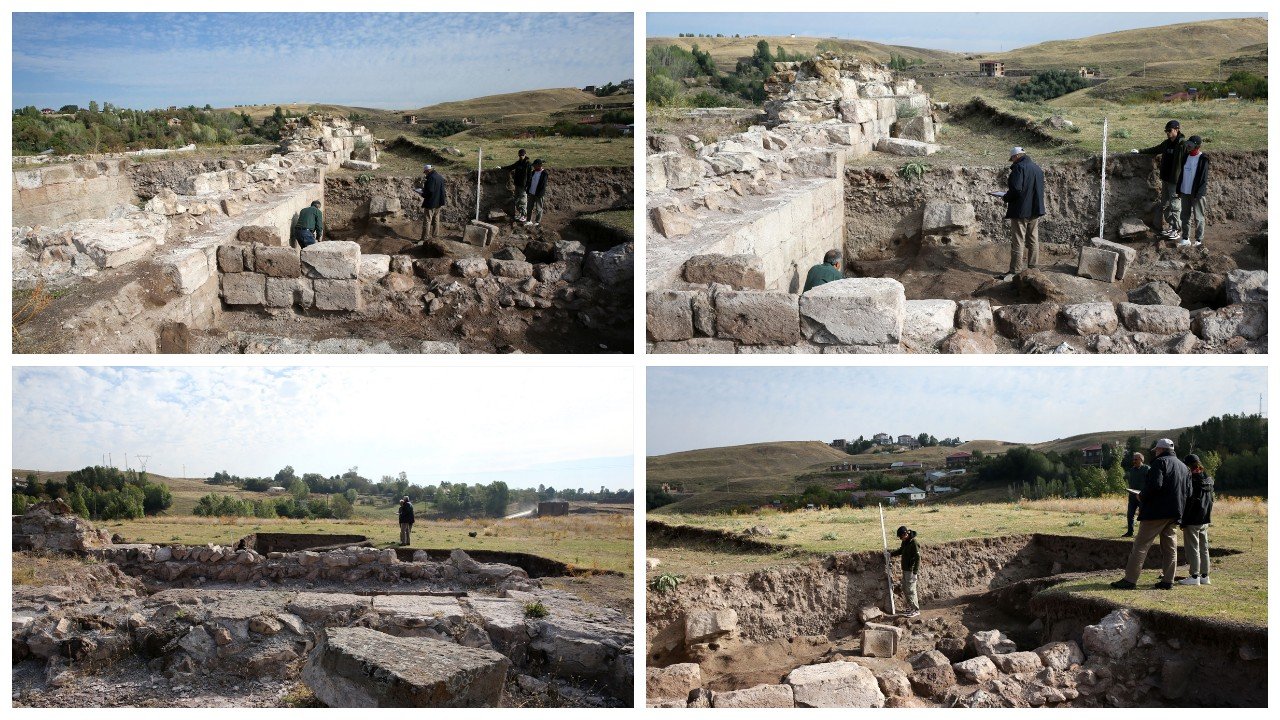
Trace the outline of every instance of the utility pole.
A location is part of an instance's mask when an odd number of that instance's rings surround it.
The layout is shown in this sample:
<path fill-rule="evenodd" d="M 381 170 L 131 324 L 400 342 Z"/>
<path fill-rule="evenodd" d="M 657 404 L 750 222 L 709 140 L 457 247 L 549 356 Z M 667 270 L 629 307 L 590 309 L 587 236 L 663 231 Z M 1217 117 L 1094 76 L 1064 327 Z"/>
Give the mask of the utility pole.
<path fill-rule="evenodd" d="M 135 456 L 139 459 L 141 466 L 141 472 L 146 473 L 146 464 L 151 456 L 149 455 L 137 455 Z"/>

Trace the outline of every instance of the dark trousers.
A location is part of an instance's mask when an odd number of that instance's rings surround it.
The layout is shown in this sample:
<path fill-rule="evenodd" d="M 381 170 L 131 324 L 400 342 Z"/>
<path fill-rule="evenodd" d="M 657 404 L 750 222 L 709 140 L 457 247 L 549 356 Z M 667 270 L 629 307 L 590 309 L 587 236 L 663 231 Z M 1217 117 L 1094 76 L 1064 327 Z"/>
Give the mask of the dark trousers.
<path fill-rule="evenodd" d="M 1131 535 L 1134 531 L 1134 524 L 1135 516 L 1140 506 L 1138 496 L 1128 492 L 1127 527 L 1127 532 Z"/>
<path fill-rule="evenodd" d="M 317 241 L 316 235 L 314 229 L 304 228 L 297 228 L 297 237 L 300 248 L 305 248 L 316 243 Z"/>

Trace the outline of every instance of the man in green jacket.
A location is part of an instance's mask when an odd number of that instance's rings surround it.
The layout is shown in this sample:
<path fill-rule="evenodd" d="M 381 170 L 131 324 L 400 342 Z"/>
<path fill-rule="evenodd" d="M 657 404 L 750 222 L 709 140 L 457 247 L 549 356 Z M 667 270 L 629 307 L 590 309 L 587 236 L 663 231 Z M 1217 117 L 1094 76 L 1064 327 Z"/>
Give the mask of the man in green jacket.
<path fill-rule="evenodd" d="M 1135 451 L 1132 456 L 1130 468 L 1127 472 L 1127 481 L 1128 489 L 1133 492 L 1128 492 L 1127 522 L 1127 532 L 1121 537 L 1132 537 L 1134 533 L 1134 519 L 1140 505 L 1139 500 L 1139 494 L 1145 486 L 1145 480 L 1150 468 L 1145 462 L 1144 454 Z"/>
<path fill-rule="evenodd" d="M 1178 180 L 1186 158 L 1186 137 L 1181 133 L 1179 120 L 1170 120 L 1165 125 L 1166 140 L 1155 146 L 1141 150 L 1135 149 L 1131 152 L 1160 156 L 1160 165 L 1159 174 L 1161 182 L 1160 198 L 1164 228 L 1159 234 L 1166 239 L 1179 239 L 1181 227 L 1180 211 L 1181 205 L 1177 189 Z"/>
<path fill-rule="evenodd" d="M 320 208 L 322 203 L 317 200 L 307 207 L 300 211 L 294 226 L 295 233 L 300 247 L 304 249 L 320 240 L 323 233 L 323 215 Z"/>
<path fill-rule="evenodd" d="M 914 617 L 919 615 L 920 608 L 918 598 L 918 575 L 920 567 L 920 556 L 916 538 L 917 532 L 901 525 L 895 533 L 901 542 L 900 548 L 886 553 L 890 556 L 901 556 L 903 579 L 903 594 L 907 604 L 907 608 L 901 615 L 905 617 Z"/>
<path fill-rule="evenodd" d="M 839 250 L 830 250 L 825 254 L 823 263 L 814 266 L 808 271 L 803 291 L 806 292 L 815 287 L 831 282 L 842 279 L 842 274 L 839 269 L 841 254 Z"/>

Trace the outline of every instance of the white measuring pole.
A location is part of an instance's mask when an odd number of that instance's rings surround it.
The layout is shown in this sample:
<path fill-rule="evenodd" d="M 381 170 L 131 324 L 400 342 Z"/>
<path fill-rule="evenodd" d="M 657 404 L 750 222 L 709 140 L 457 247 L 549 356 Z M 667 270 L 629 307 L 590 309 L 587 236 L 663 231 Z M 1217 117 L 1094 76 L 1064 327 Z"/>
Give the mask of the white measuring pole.
<path fill-rule="evenodd" d="M 1098 238 L 1105 239 L 1104 231 L 1105 219 L 1106 179 L 1107 148 L 1108 126 L 1108 119 L 1104 117 L 1102 133 L 1103 133 L 1101 177 L 1100 202 L 1099 225 Z"/>
<path fill-rule="evenodd" d="M 892 573 L 888 556 L 887 541 L 887 536 L 883 514 L 883 505 L 878 505 L 880 516 L 880 522 L 882 530 L 882 543 L 886 554 L 885 561 L 885 569 L 888 586 L 888 599 L 890 610 L 890 615 L 896 615 L 895 601 L 893 591 Z"/>
<path fill-rule="evenodd" d="M 478 147 L 477 168 L 477 174 L 476 209 L 475 220 L 479 222 L 480 208 L 481 178 L 482 162 L 482 148 Z"/>

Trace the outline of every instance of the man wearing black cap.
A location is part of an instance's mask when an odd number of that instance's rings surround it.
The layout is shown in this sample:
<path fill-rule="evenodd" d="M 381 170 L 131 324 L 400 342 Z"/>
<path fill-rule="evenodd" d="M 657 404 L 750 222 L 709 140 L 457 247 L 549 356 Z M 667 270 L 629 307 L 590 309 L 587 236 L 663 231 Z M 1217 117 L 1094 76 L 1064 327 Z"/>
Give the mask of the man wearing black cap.
<path fill-rule="evenodd" d="M 529 201 L 529 215 L 526 225 L 539 226 L 544 210 L 544 197 L 548 183 L 547 172 L 544 168 L 542 159 L 536 159 L 533 163 L 527 186 L 527 193 Z"/>
<path fill-rule="evenodd" d="M 919 615 L 919 606 L 917 585 L 920 566 L 920 556 L 916 539 L 917 532 L 900 525 L 896 533 L 901 542 L 900 547 L 893 551 L 885 551 L 888 556 L 901 556 L 903 579 L 903 593 L 907 606 L 906 610 L 901 615 L 905 617 L 914 617 Z"/>
<path fill-rule="evenodd" d="M 1012 147 L 1010 159 L 1011 165 L 1007 192 L 1001 197 L 1008 205 L 1005 217 L 1011 222 L 1011 250 L 1009 274 L 1017 274 L 1028 268 L 1035 268 L 1038 264 L 1038 220 L 1045 214 L 1044 197 L 1044 177 L 1042 169 L 1028 157 L 1022 147 Z"/>
<path fill-rule="evenodd" d="M 1180 209 L 1181 239 L 1178 246 L 1192 246 L 1190 224 L 1195 223 L 1195 246 L 1203 245 L 1205 222 L 1205 203 L 1204 199 L 1207 188 L 1209 173 L 1209 159 L 1201 150 L 1202 139 L 1197 135 L 1192 135 L 1186 142 L 1186 156 L 1181 167 L 1177 187 Z"/>
<path fill-rule="evenodd" d="M 1160 438 L 1152 450 L 1153 457 L 1143 490 L 1140 496 L 1139 529 L 1131 550 L 1124 578 L 1111 583 L 1111 587 L 1119 589 L 1135 589 L 1150 546 L 1159 538 L 1162 555 L 1162 578 L 1153 586 L 1157 589 L 1172 589 L 1177 563 L 1177 547 L 1176 528 L 1184 513 L 1191 488 L 1190 471 L 1175 455 L 1173 440 Z"/>
<path fill-rule="evenodd" d="M 1170 120 L 1165 125 L 1166 140 L 1159 144 L 1150 148 L 1131 151 L 1135 153 L 1160 156 L 1160 173 L 1161 185 L 1160 198 L 1164 228 L 1159 234 L 1168 239 L 1178 239 L 1181 225 L 1179 196 L 1176 189 L 1178 180 L 1186 155 L 1186 139 L 1181 132 L 1179 120 Z"/>
<path fill-rule="evenodd" d="M 400 528 L 400 546 L 406 546 L 410 544 L 410 534 L 415 520 L 413 507 L 408 496 L 403 496 L 400 502 L 398 512 L 398 517 Z"/>

